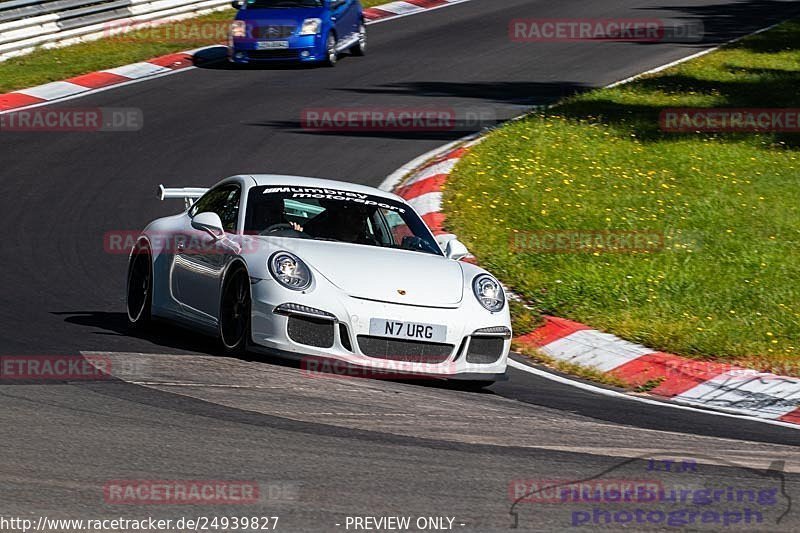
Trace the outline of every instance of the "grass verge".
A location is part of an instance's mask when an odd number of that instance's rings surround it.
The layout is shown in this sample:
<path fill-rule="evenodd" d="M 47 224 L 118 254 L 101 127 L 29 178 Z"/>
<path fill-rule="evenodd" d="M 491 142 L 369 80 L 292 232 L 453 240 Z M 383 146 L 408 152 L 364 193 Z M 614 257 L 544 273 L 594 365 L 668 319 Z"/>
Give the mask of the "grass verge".
<path fill-rule="evenodd" d="M 225 42 L 228 23 L 234 18 L 235 10 L 229 9 L 201 16 L 170 23 L 155 28 L 116 35 L 109 29 L 110 37 L 60 48 L 38 49 L 29 54 L 0 62 L 0 93 L 8 92 L 60 80 L 87 73 L 116 67 L 149 59 L 154 57 Z M 379 5 L 389 0 L 361 0 L 364 7 Z M 211 34 L 214 38 L 202 37 Z"/>
<path fill-rule="evenodd" d="M 658 125 L 662 109 L 687 107 L 778 108 L 800 107 L 800 21 L 790 21 L 776 28 L 674 68 L 616 88 L 592 91 L 566 100 L 551 111 L 511 123 L 493 133 L 460 162 L 446 186 L 444 202 L 449 228 L 463 239 L 480 261 L 542 312 L 577 320 L 655 349 L 697 358 L 731 362 L 784 374 L 799 375 L 800 328 L 800 135 L 781 133 L 666 133 Z M 635 250 L 573 247 L 559 248 L 562 253 L 543 253 L 543 235 L 608 235 L 609 230 L 643 234 L 650 243 Z"/>

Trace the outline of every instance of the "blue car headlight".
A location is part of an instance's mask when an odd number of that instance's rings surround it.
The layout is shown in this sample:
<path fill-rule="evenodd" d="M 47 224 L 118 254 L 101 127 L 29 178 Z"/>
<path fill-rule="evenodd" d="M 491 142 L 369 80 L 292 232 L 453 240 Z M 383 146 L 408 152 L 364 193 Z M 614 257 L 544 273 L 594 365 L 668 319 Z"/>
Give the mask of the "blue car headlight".
<path fill-rule="evenodd" d="M 290 252 L 281 251 L 273 254 L 268 261 L 268 267 L 275 280 L 285 287 L 292 290 L 301 291 L 308 289 L 312 282 L 312 275 L 310 270 L 306 264 L 299 258 Z"/>
<path fill-rule="evenodd" d="M 486 274 L 477 275 L 473 282 L 473 290 L 476 297 L 483 307 L 492 312 L 499 312 L 504 308 L 505 302 L 505 297 L 503 289 L 499 282 L 492 277 Z"/>
<path fill-rule="evenodd" d="M 299 35 L 303 36 L 308 35 L 315 35 L 320 33 L 322 23 L 321 19 L 317 18 L 308 18 L 303 21 Z"/>

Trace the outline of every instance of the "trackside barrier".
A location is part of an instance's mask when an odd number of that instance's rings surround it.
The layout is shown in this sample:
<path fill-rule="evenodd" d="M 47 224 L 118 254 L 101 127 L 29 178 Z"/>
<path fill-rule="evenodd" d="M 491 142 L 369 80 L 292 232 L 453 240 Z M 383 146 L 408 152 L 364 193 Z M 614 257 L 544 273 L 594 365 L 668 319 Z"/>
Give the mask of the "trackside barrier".
<path fill-rule="evenodd" d="M 135 28 L 145 22 L 160 23 L 177 20 L 228 8 L 230 0 L 0 0 L 0 61 L 28 53 L 38 47 L 52 48 L 100 38 L 108 35 L 110 27 L 119 28 L 120 32 Z"/>

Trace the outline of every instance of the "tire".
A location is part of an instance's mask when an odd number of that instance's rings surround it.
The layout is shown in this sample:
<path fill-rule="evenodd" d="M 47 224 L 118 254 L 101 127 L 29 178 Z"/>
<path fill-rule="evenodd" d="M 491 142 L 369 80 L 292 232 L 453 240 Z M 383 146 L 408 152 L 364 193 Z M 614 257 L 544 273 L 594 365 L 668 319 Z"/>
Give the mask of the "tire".
<path fill-rule="evenodd" d="M 244 267 L 236 267 L 226 276 L 223 287 L 220 305 L 219 322 L 219 338 L 223 352 L 227 355 L 240 355 L 245 353 L 249 341 L 251 325 L 251 299 L 249 275 Z"/>
<path fill-rule="evenodd" d="M 362 21 L 359 27 L 359 39 L 357 43 L 351 49 L 352 55 L 357 56 L 362 56 L 366 55 L 367 41 L 367 30 L 366 26 L 363 21 Z"/>
<path fill-rule="evenodd" d="M 338 60 L 338 53 L 336 50 L 336 38 L 332 31 L 328 35 L 326 42 L 326 59 L 323 60 L 323 64 L 328 67 L 334 67 Z"/>
<path fill-rule="evenodd" d="M 148 326 L 151 321 L 153 275 L 152 255 L 147 244 L 140 240 L 136 245 L 129 262 L 126 298 L 126 308 L 128 325 L 132 328 L 142 329 Z"/>

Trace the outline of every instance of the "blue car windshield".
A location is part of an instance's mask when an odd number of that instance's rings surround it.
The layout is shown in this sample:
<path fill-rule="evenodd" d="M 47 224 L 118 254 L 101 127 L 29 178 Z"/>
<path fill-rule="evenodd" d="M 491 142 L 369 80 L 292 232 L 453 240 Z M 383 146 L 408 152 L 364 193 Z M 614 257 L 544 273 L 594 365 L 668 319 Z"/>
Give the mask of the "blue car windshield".
<path fill-rule="evenodd" d="M 322 7 L 323 3 L 322 0 L 247 0 L 246 4 L 248 8 L 257 9 L 270 9 L 293 8 L 311 8 Z"/>
<path fill-rule="evenodd" d="M 353 244 L 400 249 L 437 255 L 442 255 L 441 250 L 424 223 L 409 206 L 383 197 L 329 188 L 285 186 L 259 186 L 249 190 L 244 233 L 257 235 L 343 242 Z"/>

